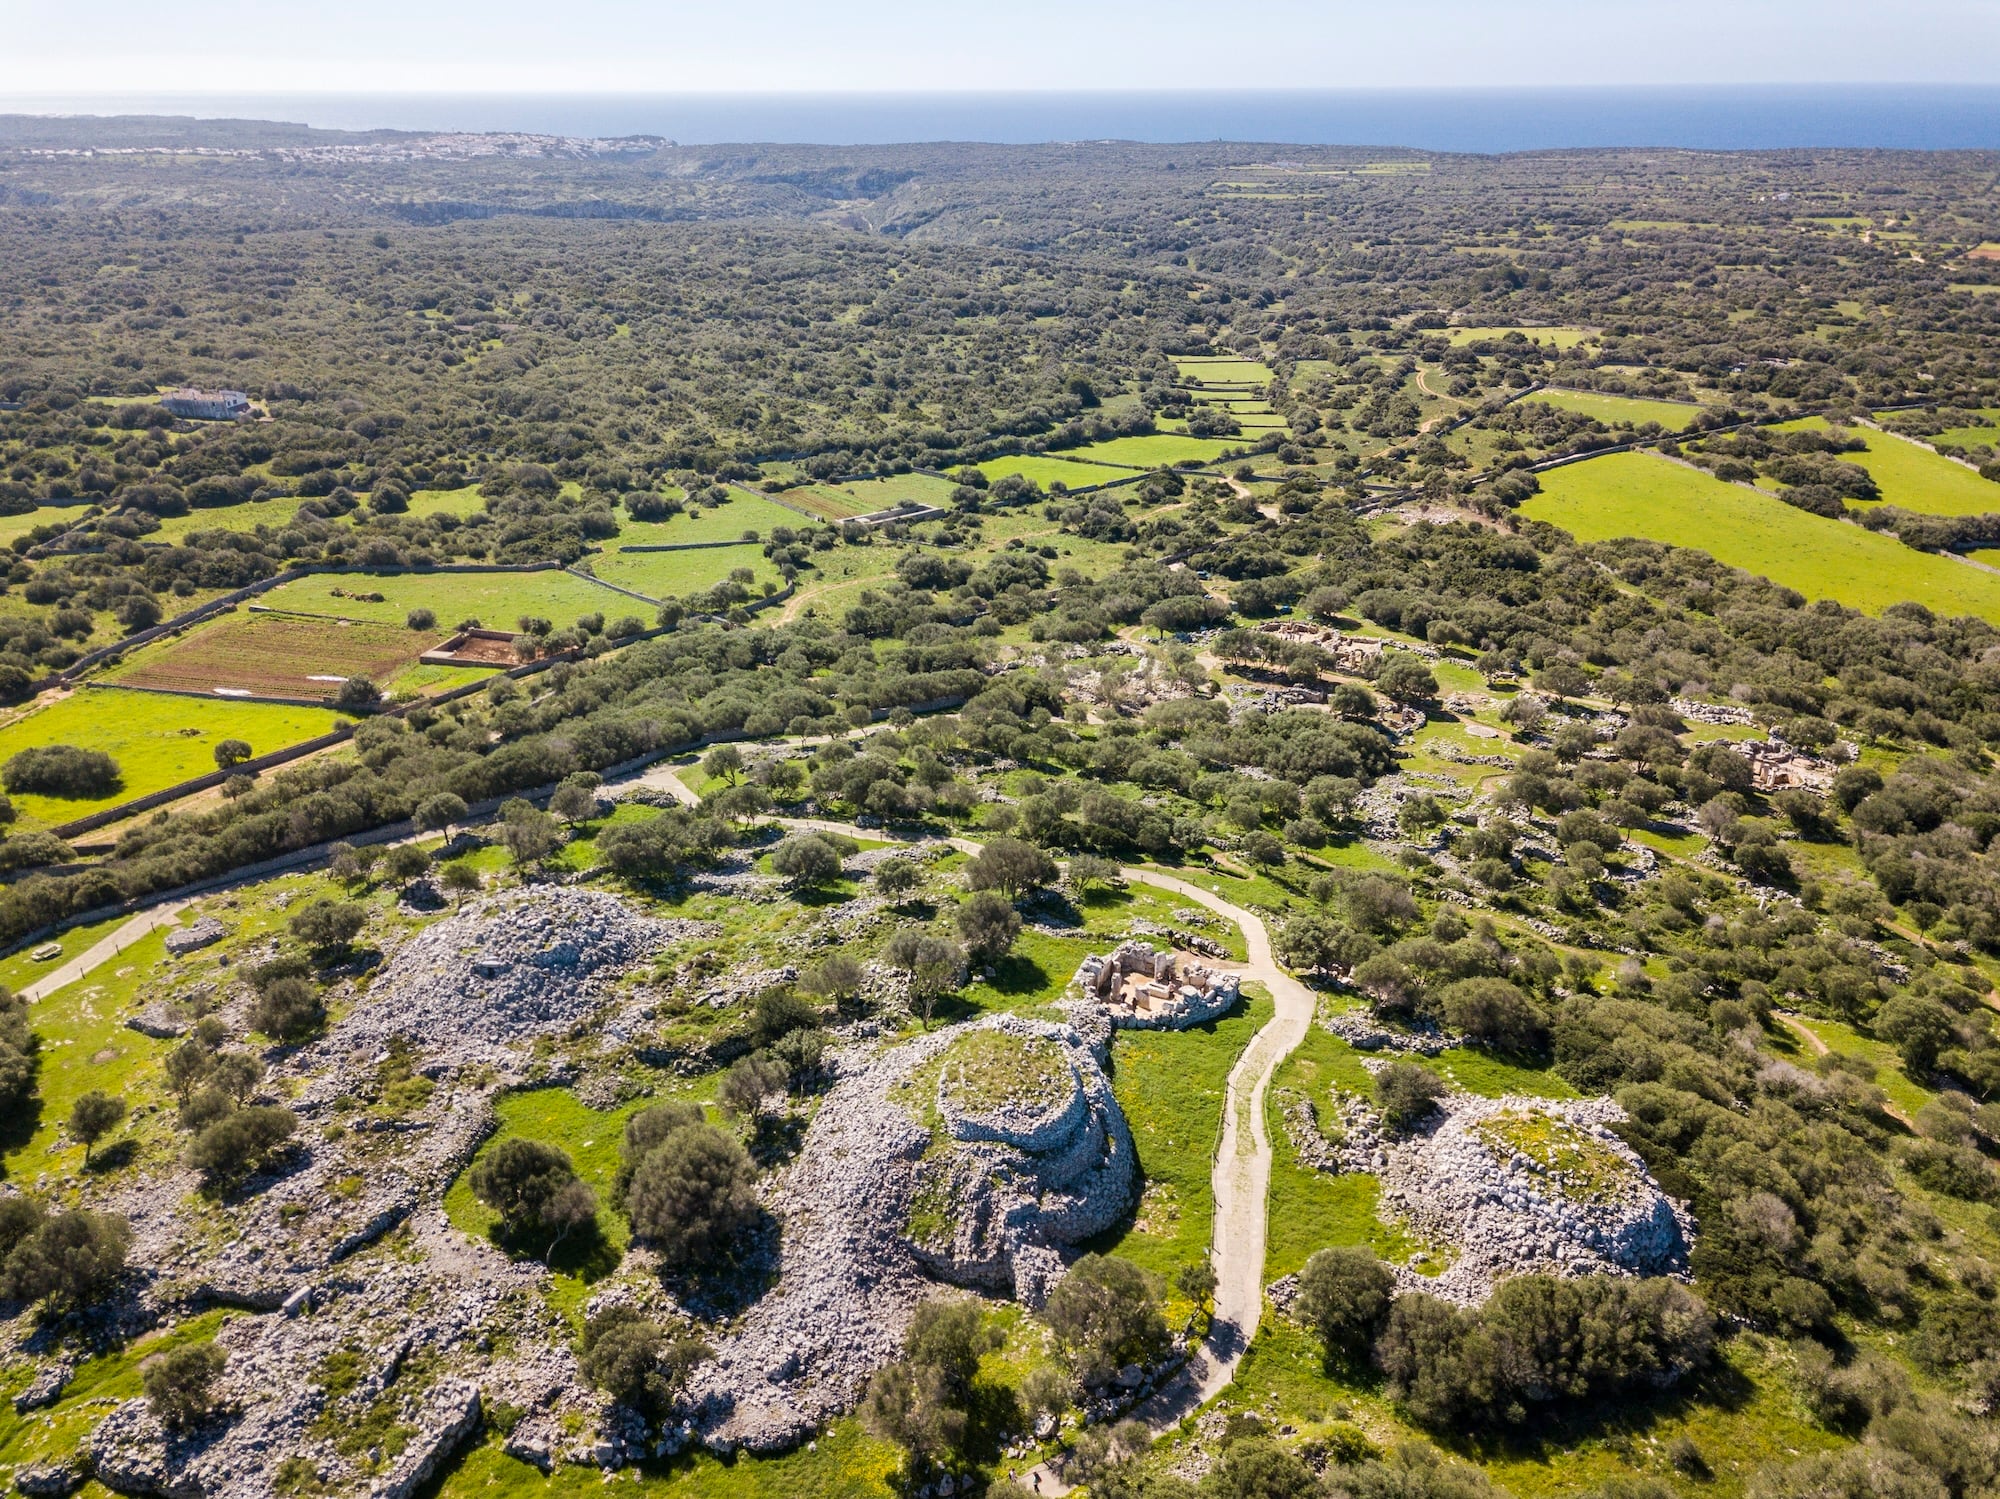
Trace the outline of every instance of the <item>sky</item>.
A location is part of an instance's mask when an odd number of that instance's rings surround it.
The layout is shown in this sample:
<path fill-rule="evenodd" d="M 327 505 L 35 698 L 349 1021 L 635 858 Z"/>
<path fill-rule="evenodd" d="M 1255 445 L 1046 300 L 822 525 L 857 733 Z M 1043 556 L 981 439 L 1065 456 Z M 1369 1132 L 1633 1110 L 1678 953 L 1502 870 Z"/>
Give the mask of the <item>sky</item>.
<path fill-rule="evenodd" d="M 1336 88 L 1858 82 L 2000 84 L 2000 0 L 1536 0 L 1527 6 L 1492 0 L 1261 0 L 1237 7 L 1208 0 L 802 0 L 494 0 L 449 4 L 431 0 L 88 0 L 0 0 L 0 95 L 107 93 L 392 92 L 643 92 Z"/>

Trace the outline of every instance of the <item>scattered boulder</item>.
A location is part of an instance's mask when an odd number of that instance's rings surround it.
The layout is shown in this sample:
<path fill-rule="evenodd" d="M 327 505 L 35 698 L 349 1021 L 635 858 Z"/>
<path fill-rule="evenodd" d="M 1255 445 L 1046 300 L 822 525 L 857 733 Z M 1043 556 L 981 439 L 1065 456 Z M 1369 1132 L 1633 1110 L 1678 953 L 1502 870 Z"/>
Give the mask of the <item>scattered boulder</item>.
<path fill-rule="evenodd" d="M 212 915 L 204 915 L 191 925 L 174 929 L 167 934 L 164 940 L 166 949 L 170 955 L 179 956 L 204 948 L 220 940 L 228 933 L 221 921 Z"/>

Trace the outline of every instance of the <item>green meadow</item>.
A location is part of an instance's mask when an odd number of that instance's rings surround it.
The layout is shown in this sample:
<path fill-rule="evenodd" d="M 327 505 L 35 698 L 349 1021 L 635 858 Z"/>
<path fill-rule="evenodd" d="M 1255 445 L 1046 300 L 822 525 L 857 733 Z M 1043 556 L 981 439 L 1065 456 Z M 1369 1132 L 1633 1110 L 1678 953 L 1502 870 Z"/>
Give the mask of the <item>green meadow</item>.
<path fill-rule="evenodd" d="M 1839 456 L 1866 469 L 1876 481 L 1883 503 L 1922 513 L 1955 516 L 2000 511 L 2000 486 L 1979 476 L 1977 472 L 1917 442 L 1883 431 L 1869 430 L 1859 434 L 1868 444 L 1867 450 Z M 1828 423 L 1816 417 L 1786 424 L 1781 430 L 1826 430 Z M 1986 431 L 1988 443 L 2000 436 L 2000 429 L 1970 429 Z"/>
<path fill-rule="evenodd" d="M 1524 515 L 1559 526 L 1585 542 L 1632 536 L 1705 551 L 1727 565 L 1762 575 L 1812 598 L 1829 598 L 1874 614 L 1899 601 L 1916 601 L 1946 615 L 1972 614 L 2000 623 L 2000 577 L 1947 557 L 1918 552 L 1851 523 L 1815 516 L 1780 501 L 1650 453 L 1614 454 L 1559 469 L 1543 476 L 1543 491 L 1521 508 Z"/>
<path fill-rule="evenodd" d="M 1157 434 L 1113 439 L 1075 450 L 1076 456 L 1101 462 L 1149 468 L 1195 460 L 1204 463 L 1213 463 L 1227 450 L 1240 446 L 1241 442 L 1174 435 Z"/>
<path fill-rule="evenodd" d="M 711 588 L 738 568 L 750 568 L 757 577 L 750 587 L 754 596 L 766 580 L 776 586 L 782 582 L 777 570 L 756 545 L 664 552 L 609 553 L 585 559 L 590 570 L 601 580 L 657 600 L 671 596 L 682 597 Z M 624 607 L 609 599 L 603 606 L 609 613 L 646 613 L 638 599 L 626 599 Z"/>
<path fill-rule="evenodd" d="M 1518 326 L 1490 326 L 1456 327 L 1449 330 L 1449 343 L 1455 347 L 1473 343 L 1500 339 L 1511 333 L 1520 333 L 1531 342 L 1550 345 L 1559 350 L 1566 350 L 1593 336 L 1592 330 L 1576 327 L 1534 327 Z"/>
<path fill-rule="evenodd" d="M 1038 455 L 1024 455 L 986 460 L 977 467 L 993 480 L 1015 473 L 1046 489 L 1058 481 L 1072 489 L 1101 485 L 1134 476 L 1134 468 L 1089 464 Z"/>
<path fill-rule="evenodd" d="M 765 539 L 774 527 L 784 526 L 796 529 L 816 523 L 814 517 L 793 508 L 762 497 L 731 490 L 732 499 L 719 508 L 703 509 L 698 515 L 685 512 L 661 521 L 620 520 L 619 535 L 603 545 L 608 553 L 623 545 L 657 545 L 742 539 L 745 530 L 754 530 Z"/>
<path fill-rule="evenodd" d="M 1191 383 L 1198 382 L 1204 385 L 1230 385 L 1234 384 L 1266 386 L 1275 376 L 1267 365 L 1260 361 L 1226 358 L 1179 358 L 1174 361 L 1181 381 Z"/>
<path fill-rule="evenodd" d="M 1595 418 L 1609 426 L 1627 425 L 1636 426 L 1652 422 L 1671 431 L 1683 430 L 1699 413 L 1700 407 L 1690 404 L 1570 391 L 1545 390 L 1535 393 L 1529 400 Z"/>
<path fill-rule="evenodd" d="M 324 709 L 141 692 L 113 687 L 92 687 L 32 710 L 0 727 L 0 763 L 27 747 L 63 743 L 107 752 L 120 764 L 123 787 L 110 797 L 93 800 L 22 794 L 11 797 L 25 822 L 54 825 L 215 770 L 214 747 L 225 738 L 243 739 L 259 755 L 328 732 L 341 720 Z"/>

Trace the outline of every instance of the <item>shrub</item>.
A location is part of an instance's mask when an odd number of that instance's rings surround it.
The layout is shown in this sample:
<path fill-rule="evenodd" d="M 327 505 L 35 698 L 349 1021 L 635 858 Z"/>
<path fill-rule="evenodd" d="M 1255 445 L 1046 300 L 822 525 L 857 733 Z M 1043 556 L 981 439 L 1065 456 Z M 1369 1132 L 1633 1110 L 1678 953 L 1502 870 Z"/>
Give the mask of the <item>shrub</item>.
<path fill-rule="evenodd" d="M 1483 1044 L 1507 1052 L 1526 1053 L 1540 1050 L 1548 1040 L 1543 1020 L 1526 994 L 1517 985 L 1500 978 L 1466 978 L 1444 988 L 1436 998 L 1446 1025 Z"/>
<path fill-rule="evenodd" d="M 119 789 L 122 777 L 118 763 L 107 753 L 58 744 L 33 747 L 17 752 L 0 767 L 0 781 L 10 795 L 32 794 L 79 799 L 94 799 L 110 796 Z"/>
<path fill-rule="evenodd" d="M 434 611 L 426 607 L 418 607 L 409 610 L 406 616 L 406 627 L 413 631 L 427 632 L 436 628 L 436 616 Z"/>
<path fill-rule="evenodd" d="M 221 740 L 214 748 L 213 757 L 218 769 L 229 770 L 253 758 L 253 747 L 246 741 L 235 738 Z"/>
<path fill-rule="evenodd" d="M 1320 1338 L 1328 1366 L 1364 1361 L 1388 1313 L 1394 1291 L 1394 1275 L 1371 1251 L 1359 1246 L 1342 1246 L 1316 1251 L 1300 1272 L 1295 1317 Z"/>
<path fill-rule="evenodd" d="M 169 1430 L 184 1431 L 197 1425 L 216 1408 L 215 1385 L 227 1363 L 227 1353 L 211 1341 L 180 1346 L 148 1361 L 143 1367 L 143 1382 L 147 1400 L 154 1413 Z"/>
<path fill-rule="evenodd" d="M 307 979 L 295 976 L 280 976 L 263 985 L 253 1005 L 249 1017 L 252 1028 L 276 1040 L 296 1041 L 314 1032 L 324 1020 L 324 1007 L 317 990 Z"/>
<path fill-rule="evenodd" d="M 261 1167 L 293 1135 L 297 1120 L 290 1110 L 276 1106 L 255 1106 L 234 1109 L 198 1131 L 187 1151 L 188 1163 L 205 1174 L 212 1184 L 227 1185 L 242 1181 Z"/>
<path fill-rule="evenodd" d="M 1396 1299 L 1375 1348 L 1391 1393 L 1419 1424 L 1443 1428 L 1523 1422 L 1530 1406 L 1558 1399 L 1608 1398 L 1631 1388 L 1668 1384 L 1707 1361 L 1713 1348 L 1714 1324 L 1701 1300 L 1675 1281 L 1596 1276 L 1568 1280 L 1526 1275 L 1503 1282 L 1483 1309 L 1459 1309 L 1420 1293 Z"/>
<path fill-rule="evenodd" d="M 737 1237 L 758 1219 L 758 1208 L 752 1188 L 755 1169 L 741 1144 L 706 1123 L 689 1123 L 670 1132 L 637 1163 L 626 1192 L 626 1206 L 635 1234 L 654 1243 L 668 1267 L 682 1269 L 720 1261 Z"/>
<path fill-rule="evenodd" d="M 811 890 L 829 885 L 842 874 L 842 861 L 839 851 L 818 834 L 808 833 L 785 839 L 770 855 L 773 873 L 789 880 L 795 888 Z"/>
<path fill-rule="evenodd" d="M 1033 845 L 1012 837 L 997 837 L 988 842 L 966 867 L 967 886 L 973 890 L 998 890 L 1010 900 L 1018 899 L 1025 892 L 1053 883 L 1058 876 L 1057 866 L 1048 855 Z"/>
<path fill-rule="evenodd" d="M 514 1238 L 533 1230 L 554 1234 L 549 1253 L 569 1232 L 594 1220 L 597 1208 L 595 1196 L 576 1176 L 571 1158 L 560 1147 L 518 1137 L 501 1141 L 481 1157 L 472 1170 L 469 1181 L 475 1197 L 500 1214 L 503 1234 Z"/>
<path fill-rule="evenodd" d="M 132 1241 L 132 1230 L 124 1216 L 78 1210 L 46 1217 L 32 1232 L 19 1236 L 0 1271 L 0 1294 L 25 1302 L 45 1301 L 58 1310 L 75 1310 L 87 1307 L 107 1296 L 123 1274 Z M 18 1233 L 21 1223 L 10 1226 Z"/>
<path fill-rule="evenodd" d="M 586 1325 L 579 1368 L 585 1380 L 620 1403 L 655 1419 L 671 1412 L 696 1365 L 713 1357 L 712 1349 L 695 1337 L 673 1337 L 634 1307 L 613 1306 L 592 1317 Z"/>
<path fill-rule="evenodd" d="M 331 959 L 343 956 L 367 922 L 367 908 L 357 903 L 322 898 L 313 901 L 292 914 L 287 923 L 291 934 L 306 945 L 318 957 Z"/>
<path fill-rule="evenodd" d="M 1448 1093 L 1447 1085 L 1434 1073 L 1414 1062 L 1397 1060 L 1376 1073 L 1373 1082 L 1375 1100 L 1386 1122 L 1394 1129 L 1407 1129 L 1431 1114 L 1437 1101 Z"/>
<path fill-rule="evenodd" d="M 1103 1384 L 1123 1365 L 1151 1363 L 1164 1355 L 1169 1339 L 1162 1313 L 1162 1289 L 1158 1279 L 1126 1259 L 1092 1253 L 1079 1259 L 1053 1290 L 1042 1313 L 1080 1379 L 1086 1385 Z"/>
<path fill-rule="evenodd" d="M 992 891 L 979 891 L 958 908 L 954 922 L 969 958 L 976 963 L 991 964 L 1004 957 L 1011 948 L 1020 931 L 1022 921 L 1010 901 Z"/>
<path fill-rule="evenodd" d="M 92 1090 L 77 1097 L 67 1123 L 70 1135 L 84 1145 L 86 1164 L 96 1142 L 111 1131 L 126 1115 L 126 1104 L 122 1098 L 108 1095 L 99 1090 Z"/>

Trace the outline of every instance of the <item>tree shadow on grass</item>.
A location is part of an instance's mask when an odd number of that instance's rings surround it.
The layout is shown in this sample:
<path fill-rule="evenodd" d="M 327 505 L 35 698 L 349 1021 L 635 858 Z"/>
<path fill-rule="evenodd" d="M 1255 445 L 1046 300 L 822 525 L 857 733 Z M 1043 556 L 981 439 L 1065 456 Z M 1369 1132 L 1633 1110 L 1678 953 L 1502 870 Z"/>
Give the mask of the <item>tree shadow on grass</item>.
<path fill-rule="evenodd" d="M 1707 1367 L 1668 1390 L 1647 1394 L 1635 1391 L 1533 1412 L 1519 1427 L 1464 1433 L 1432 1431 L 1431 1438 L 1453 1454 L 1478 1462 L 1507 1461 L 1544 1462 L 1587 1441 L 1599 1441 L 1615 1449 L 1621 1442 L 1644 1437 L 1662 1420 L 1685 1420 L 1696 1408 L 1738 1413 L 1756 1399 L 1756 1386 L 1734 1366 L 1718 1357 Z"/>
<path fill-rule="evenodd" d="M 94 1150 L 85 1164 L 85 1170 L 94 1175 L 111 1173 L 130 1165 L 137 1157 L 137 1142 L 129 1136 Z"/>
<path fill-rule="evenodd" d="M 598 1222 L 594 1220 L 584 1228 L 573 1231 L 551 1247 L 552 1234 L 543 1229 L 525 1229 L 510 1233 L 498 1222 L 489 1228 L 487 1234 L 489 1241 L 516 1262 L 537 1262 L 545 1264 L 550 1271 L 591 1284 L 616 1270 L 623 1255 L 604 1235 Z"/>
<path fill-rule="evenodd" d="M 1005 995 L 1015 996 L 1037 992 L 1047 987 L 1051 981 L 1048 972 L 1035 960 L 1019 954 L 1010 954 L 994 964 L 994 977 L 987 981 L 992 988 Z"/>
<path fill-rule="evenodd" d="M 44 1112 L 44 1105 L 38 1091 L 30 1094 L 18 1107 L 0 1112 L 0 1153 L 11 1153 L 25 1147 L 39 1130 Z M 0 1160 L 0 1180 L 6 1176 L 4 1160 Z"/>

